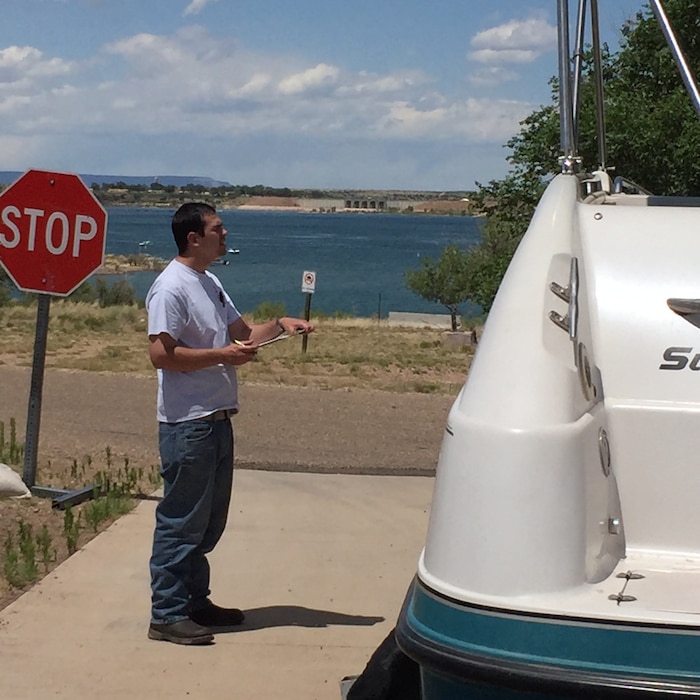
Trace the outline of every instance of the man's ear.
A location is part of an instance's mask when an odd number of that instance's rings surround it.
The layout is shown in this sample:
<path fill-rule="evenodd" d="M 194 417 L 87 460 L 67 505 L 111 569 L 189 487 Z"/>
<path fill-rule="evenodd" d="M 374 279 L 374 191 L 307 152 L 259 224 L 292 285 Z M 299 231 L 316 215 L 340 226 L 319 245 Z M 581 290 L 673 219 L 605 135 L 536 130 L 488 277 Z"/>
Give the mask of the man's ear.
<path fill-rule="evenodd" d="M 199 236 L 196 231 L 190 231 L 187 235 L 187 240 L 188 246 L 197 244 L 200 237 Z"/>

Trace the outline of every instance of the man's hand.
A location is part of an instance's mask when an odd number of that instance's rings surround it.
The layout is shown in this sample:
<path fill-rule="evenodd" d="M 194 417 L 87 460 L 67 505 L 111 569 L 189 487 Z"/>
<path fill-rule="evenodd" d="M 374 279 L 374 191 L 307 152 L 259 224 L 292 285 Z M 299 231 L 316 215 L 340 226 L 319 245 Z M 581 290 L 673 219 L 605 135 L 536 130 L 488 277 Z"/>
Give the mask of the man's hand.
<path fill-rule="evenodd" d="M 224 350 L 224 357 L 223 362 L 230 365 L 239 366 L 254 360 L 257 354 L 257 344 L 249 340 L 233 340 Z"/>
<path fill-rule="evenodd" d="M 280 325 L 288 335 L 294 335 L 298 333 L 302 333 L 307 334 L 313 332 L 315 328 L 313 324 L 303 319 L 288 317 L 283 317 L 278 320 Z"/>
<path fill-rule="evenodd" d="M 149 336 L 149 354 L 153 365 L 158 369 L 187 372 L 194 371 L 219 364 L 242 365 L 254 359 L 257 352 L 257 345 L 250 341 L 237 341 L 220 348 L 190 348 L 178 345 L 176 341 L 165 332 L 158 335 Z"/>

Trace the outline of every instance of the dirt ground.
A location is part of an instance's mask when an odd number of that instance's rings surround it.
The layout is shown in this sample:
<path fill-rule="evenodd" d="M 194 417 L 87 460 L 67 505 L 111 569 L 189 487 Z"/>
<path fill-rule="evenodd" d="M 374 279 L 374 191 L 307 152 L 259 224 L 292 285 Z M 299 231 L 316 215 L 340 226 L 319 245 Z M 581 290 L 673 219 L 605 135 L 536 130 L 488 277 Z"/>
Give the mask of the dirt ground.
<path fill-rule="evenodd" d="M 241 411 L 234 419 L 236 468 L 335 473 L 433 475 L 447 415 L 454 398 L 442 395 L 330 390 L 243 384 L 240 389 Z M 143 376 L 47 369 L 44 381 L 36 485 L 69 490 L 90 484 L 95 471 L 139 469 L 146 475 L 158 469 L 155 410 L 156 378 Z M 68 556 L 64 526 L 65 512 L 53 508 L 49 499 L 32 498 L 20 500 L 0 499 L 0 546 L 7 543 L 8 533 L 15 537 L 19 522 L 31 525 L 35 536 L 45 524 L 49 532 L 54 552 L 39 573 L 45 575 Z M 20 441 L 24 439 L 31 375 L 28 368 L 0 366 L 1 405 L 0 420 L 4 424 L 6 441 L 10 422 L 14 418 Z M 11 589 L 0 577 L 0 609 L 23 591 Z M 96 534 L 86 527 L 80 532 L 79 547 Z"/>

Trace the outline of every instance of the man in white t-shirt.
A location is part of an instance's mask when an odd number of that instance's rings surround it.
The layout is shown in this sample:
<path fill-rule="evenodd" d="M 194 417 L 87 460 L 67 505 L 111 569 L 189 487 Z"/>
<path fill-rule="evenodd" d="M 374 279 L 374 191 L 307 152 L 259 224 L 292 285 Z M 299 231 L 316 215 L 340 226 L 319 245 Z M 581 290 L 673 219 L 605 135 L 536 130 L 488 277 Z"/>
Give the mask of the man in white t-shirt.
<path fill-rule="evenodd" d="M 164 495 L 157 508 L 152 556 L 150 560 L 152 607 L 148 638 L 183 644 L 209 644 L 214 633 L 239 625 L 245 617 L 241 609 L 216 606 L 209 598 L 210 571 L 206 555 L 211 552 L 225 530 L 233 480 L 233 434 L 230 417 L 238 411 L 236 367 L 253 360 L 259 344 L 283 333 L 313 332 L 313 325 L 302 319 L 286 317 L 260 324 L 247 324 L 216 277 L 206 270 L 214 260 L 226 253 L 226 230 L 214 207 L 199 202 L 181 205 L 171 221 L 178 254 L 152 284 L 146 299 L 150 361 L 158 370 L 157 414 Z"/>

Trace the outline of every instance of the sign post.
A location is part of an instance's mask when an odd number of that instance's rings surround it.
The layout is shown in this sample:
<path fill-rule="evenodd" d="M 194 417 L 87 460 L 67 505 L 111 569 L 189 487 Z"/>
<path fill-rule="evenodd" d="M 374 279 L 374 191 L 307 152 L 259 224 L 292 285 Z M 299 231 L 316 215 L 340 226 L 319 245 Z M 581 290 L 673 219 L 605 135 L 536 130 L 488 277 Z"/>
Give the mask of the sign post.
<path fill-rule="evenodd" d="M 77 175 L 36 170 L 28 170 L 0 195 L 0 261 L 19 290 L 39 293 L 33 363 L 26 429 L 23 481 L 35 494 L 46 496 L 59 495 L 63 503 L 77 502 L 91 496 L 87 493 L 48 489 L 35 486 L 44 371 L 50 302 L 50 295 L 67 296 L 103 263 L 107 223 L 106 211 Z"/>
<path fill-rule="evenodd" d="M 304 317 L 306 321 L 310 321 L 310 316 L 311 300 L 312 296 L 315 291 L 316 273 L 313 271 L 304 271 L 302 279 L 302 293 L 306 293 L 306 297 Z M 302 342 L 302 354 L 306 354 L 308 342 L 308 334 L 304 334 Z"/>

